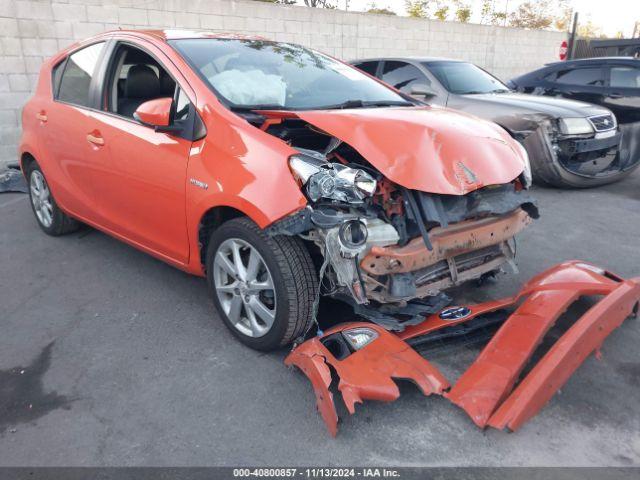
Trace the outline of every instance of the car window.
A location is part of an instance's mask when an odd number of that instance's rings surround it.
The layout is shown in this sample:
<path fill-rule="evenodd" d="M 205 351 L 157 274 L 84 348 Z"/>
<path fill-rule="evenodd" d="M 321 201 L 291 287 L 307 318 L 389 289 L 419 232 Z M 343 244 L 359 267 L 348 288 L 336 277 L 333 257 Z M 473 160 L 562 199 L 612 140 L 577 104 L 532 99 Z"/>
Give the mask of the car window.
<path fill-rule="evenodd" d="M 396 61 L 386 61 L 385 60 L 381 79 L 395 88 L 405 93 L 411 93 L 411 87 L 418 84 L 427 85 L 431 83 L 427 77 L 415 66 L 406 62 Z"/>
<path fill-rule="evenodd" d="M 612 67 L 610 71 L 610 87 L 627 88 L 640 88 L 640 69 L 632 67 Z"/>
<path fill-rule="evenodd" d="M 284 109 L 313 109 L 336 108 L 343 105 L 366 106 L 413 105 L 397 93 L 369 77 L 359 70 L 318 52 L 298 45 L 260 40 L 202 38 L 173 40 L 169 42 L 192 66 L 210 87 L 231 109 L 277 108 Z"/>
<path fill-rule="evenodd" d="M 182 89 L 179 89 L 177 97 L 174 119 L 175 122 L 182 122 L 187 120 L 188 118 L 191 103 L 189 99 Z"/>
<path fill-rule="evenodd" d="M 495 77 L 472 63 L 457 61 L 431 61 L 423 63 L 425 66 L 448 91 L 455 94 L 473 94 L 494 93 L 509 92 L 508 87 Z"/>
<path fill-rule="evenodd" d="M 564 84 L 590 86 L 603 86 L 602 75 L 602 71 L 600 67 L 594 67 L 592 68 L 581 68 L 560 70 L 551 74 L 548 79 L 557 83 Z"/>
<path fill-rule="evenodd" d="M 58 94 L 60 83 L 61 78 L 63 73 L 66 62 L 66 58 L 61 61 L 53 68 L 52 73 L 52 90 L 55 98 L 58 98 Z"/>
<path fill-rule="evenodd" d="M 363 71 L 369 74 L 369 75 L 376 76 L 378 64 L 380 62 L 376 61 L 371 61 L 367 62 L 363 62 L 358 64 L 354 64 L 354 66 Z"/>
<path fill-rule="evenodd" d="M 107 84 L 108 100 L 103 108 L 113 113 L 129 118 L 133 118 L 135 112 L 140 105 L 150 100 L 169 97 L 175 99 L 176 89 L 176 83 L 163 66 L 153 57 L 143 50 L 128 44 L 121 44 L 114 54 L 111 71 Z M 186 102 L 188 108 L 188 99 L 185 94 L 178 96 L 179 101 Z M 178 106 L 176 111 L 184 111 L 184 105 Z"/>
<path fill-rule="evenodd" d="M 95 72 L 100 55 L 104 47 L 104 42 L 100 42 L 82 49 L 70 55 L 65 65 L 64 70 L 60 79 L 60 83 L 56 99 L 66 102 L 82 106 L 90 106 L 89 91 L 92 78 Z"/>

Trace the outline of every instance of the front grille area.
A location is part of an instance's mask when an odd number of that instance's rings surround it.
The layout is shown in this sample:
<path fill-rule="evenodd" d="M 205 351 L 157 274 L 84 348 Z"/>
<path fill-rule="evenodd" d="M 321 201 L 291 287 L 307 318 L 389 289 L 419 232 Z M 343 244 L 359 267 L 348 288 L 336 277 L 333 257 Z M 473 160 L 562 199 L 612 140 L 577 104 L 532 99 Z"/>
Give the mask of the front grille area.
<path fill-rule="evenodd" d="M 488 247 L 483 248 L 452 257 L 449 261 L 445 260 L 441 260 L 435 264 L 413 272 L 416 280 L 416 285 L 419 286 L 432 282 L 441 281 L 445 279 L 450 280 L 456 285 L 458 276 L 468 270 L 479 267 L 496 259 L 502 256 L 505 260 L 514 258 L 510 255 L 508 259 L 501 245 L 493 245 Z M 506 251 L 511 254 L 511 249 Z"/>
<path fill-rule="evenodd" d="M 601 115 L 597 116 L 589 117 L 589 119 L 593 126 L 596 131 L 599 132 L 609 130 L 616 127 L 616 123 L 614 117 L 610 114 Z"/>

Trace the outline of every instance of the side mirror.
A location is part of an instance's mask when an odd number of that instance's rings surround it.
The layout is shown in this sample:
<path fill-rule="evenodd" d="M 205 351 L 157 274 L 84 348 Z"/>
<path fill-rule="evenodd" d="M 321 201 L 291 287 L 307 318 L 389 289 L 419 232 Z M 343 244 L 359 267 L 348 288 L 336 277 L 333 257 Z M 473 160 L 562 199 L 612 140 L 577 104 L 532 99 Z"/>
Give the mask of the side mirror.
<path fill-rule="evenodd" d="M 417 84 L 412 86 L 410 91 L 410 95 L 415 96 L 421 96 L 427 98 L 436 97 L 437 93 L 425 84 Z"/>
<path fill-rule="evenodd" d="M 170 125 L 171 113 L 173 103 L 173 99 L 168 97 L 150 100 L 143 103 L 137 108 L 133 116 L 138 121 L 144 125 L 154 128 L 157 132 L 176 132 L 182 129 L 179 127 Z"/>

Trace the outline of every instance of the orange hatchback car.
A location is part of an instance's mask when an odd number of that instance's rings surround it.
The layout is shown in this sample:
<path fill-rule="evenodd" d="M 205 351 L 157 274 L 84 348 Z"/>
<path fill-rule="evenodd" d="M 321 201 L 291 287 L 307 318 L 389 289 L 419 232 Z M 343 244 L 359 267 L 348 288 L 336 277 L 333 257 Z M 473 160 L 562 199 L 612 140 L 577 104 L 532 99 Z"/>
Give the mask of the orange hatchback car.
<path fill-rule="evenodd" d="M 300 46 L 255 38 L 180 31 L 119 31 L 102 34 L 68 48 L 44 63 L 35 94 L 24 107 L 20 161 L 30 187 L 31 204 L 39 225 L 50 236 L 72 232 L 82 221 L 185 271 L 208 278 L 214 302 L 227 326 L 247 345 L 262 350 L 276 348 L 306 335 L 313 328 L 320 296 L 332 296 L 351 304 L 360 317 L 398 331 L 447 303 L 443 291 L 462 282 L 494 274 L 515 257 L 513 238 L 538 212 L 527 190 L 531 179 L 528 158 L 522 147 L 497 125 L 459 112 L 428 106 L 331 57 Z"/>

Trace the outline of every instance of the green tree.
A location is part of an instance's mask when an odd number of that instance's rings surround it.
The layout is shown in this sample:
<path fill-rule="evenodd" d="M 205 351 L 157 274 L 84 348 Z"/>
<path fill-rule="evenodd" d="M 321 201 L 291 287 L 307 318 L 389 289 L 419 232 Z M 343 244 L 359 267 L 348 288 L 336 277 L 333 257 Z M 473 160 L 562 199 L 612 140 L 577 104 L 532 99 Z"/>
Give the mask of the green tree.
<path fill-rule="evenodd" d="M 305 5 L 309 7 L 327 8 L 331 9 L 335 9 L 336 7 L 331 0 L 304 0 Z"/>
<path fill-rule="evenodd" d="M 405 8 L 408 16 L 415 18 L 429 18 L 428 10 L 429 6 L 429 0 L 405 0 Z"/>
<path fill-rule="evenodd" d="M 377 6 L 375 2 L 372 2 L 369 7 L 366 11 L 368 13 L 378 14 L 391 15 L 395 16 L 397 14 L 396 13 L 388 8 L 380 7 Z"/>
<path fill-rule="evenodd" d="M 554 28 L 559 31 L 568 31 L 571 29 L 573 16 L 573 9 L 567 5 L 562 7 L 560 12 L 555 18 L 553 23 Z"/>
<path fill-rule="evenodd" d="M 296 0 L 253 0 L 256 1 L 260 1 L 260 2 L 277 4 L 286 5 L 292 5 L 296 4 Z"/>
<path fill-rule="evenodd" d="M 570 12 L 567 18 L 568 3 L 567 0 L 529 0 L 520 4 L 516 10 L 509 15 L 509 24 L 514 27 L 532 29 L 545 29 L 550 27 L 559 25 L 566 28 L 570 23 Z"/>
<path fill-rule="evenodd" d="M 607 36 L 602 32 L 602 28 L 599 26 L 594 24 L 590 19 L 585 22 L 578 22 L 577 34 L 579 37 L 594 38 L 603 38 Z"/>
<path fill-rule="evenodd" d="M 471 17 L 472 11 L 469 4 L 465 3 L 460 0 L 453 0 L 453 5 L 455 9 L 454 15 L 456 20 L 463 23 L 468 23 Z"/>
<path fill-rule="evenodd" d="M 446 21 L 449 10 L 449 5 L 440 4 L 436 6 L 438 7 L 434 13 L 434 17 L 441 21 Z"/>
<path fill-rule="evenodd" d="M 498 25 L 506 23 L 507 15 L 505 11 L 496 10 L 495 4 L 495 0 L 483 0 L 481 4 L 480 17 L 480 23 L 483 24 Z"/>

